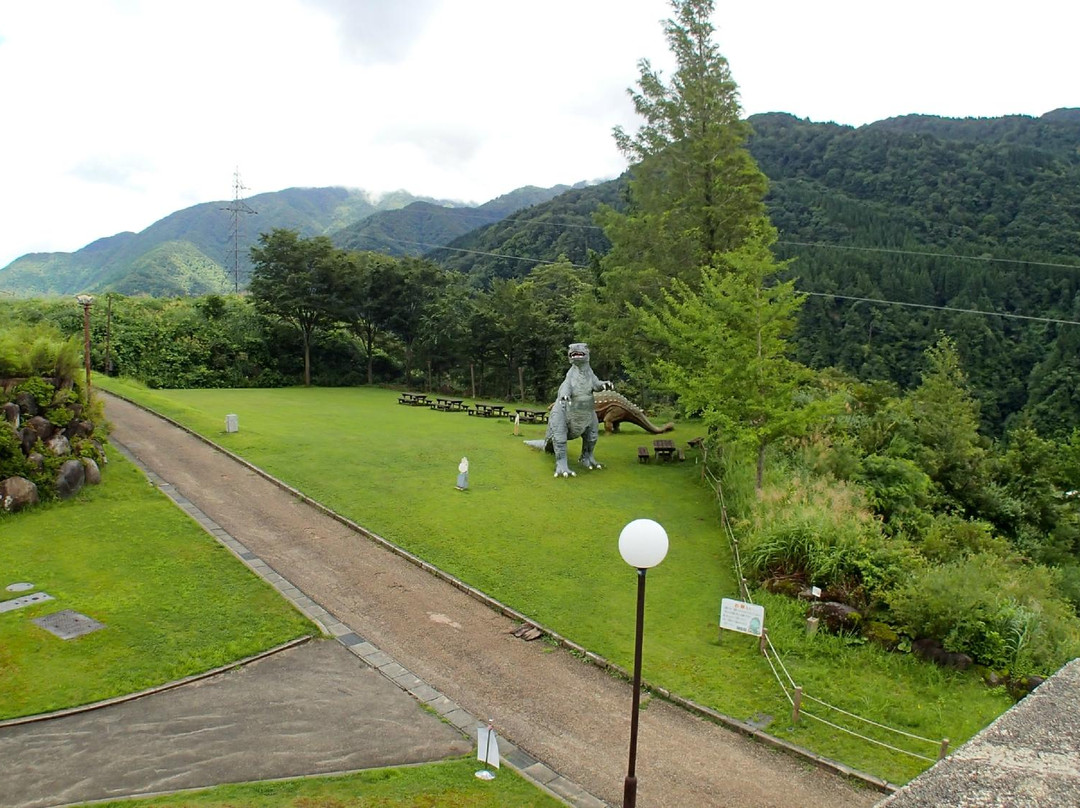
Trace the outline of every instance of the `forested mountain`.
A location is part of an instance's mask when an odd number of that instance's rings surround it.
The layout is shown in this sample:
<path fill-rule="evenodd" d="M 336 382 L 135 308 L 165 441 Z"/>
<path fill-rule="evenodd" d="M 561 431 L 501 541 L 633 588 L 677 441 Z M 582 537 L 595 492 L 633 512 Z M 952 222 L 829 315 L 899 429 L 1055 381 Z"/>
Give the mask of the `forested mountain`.
<path fill-rule="evenodd" d="M 972 382 L 979 391 L 983 424 L 995 431 L 1022 410 L 1037 420 L 1043 430 L 1063 433 L 1080 423 L 1080 361 L 1065 346 L 1076 342 L 1079 326 L 1053 320 L 1080 322 L 1080 111 L 1060 110 L 1042 117 L 955 121 L 917 116 L 894 119 L 858 129 L 801 121 L 785 115 L 756 116 L 751 150 L 772 181 L 768 204 L 772 220 L 780 232 L 779 254 L 794 259 L 790 269 L 801 290 L 812 294 L 802 313 L 796 340 L 799 359 L 815 367 L 835 366 L 866 379 L 889 379 L 907 387 L 916 381 L 919 356 L 941 330 L 954 336 Z"/>
<path fill-rule="evenodd" d="M 1057 110 L 1039 118 L 949 119 L 921 115 L 895 118 L 858 128 L 803 120 L 781 113 L 752 116 L 751 152 L 770 180 L 769 215 L 780 234 L 778 253 L 793 260 L 788 271 L 811 296 L 802 312 L 796 344 L 798 358 L 815 367 L 835 366 L 864 379 L 888 379 L 908 388 L 917 381 L 923 351 L 942 330 L 956 337 L 961 356 L 981 399 L 983 424 L 996 433 L 1009 418 L 1024 410 L 1050 432 L 1066 432 L 1080 421 L 1080 326 L 1046 320 L 1080 321 L 1080 110 Z M 588 264 L 588 250 L 605 251 L 608 243 L 592 219 L 600 203 L 620 207 L 624 196 L 619 181 L 568 193 L 456 240 L 428 256 L 483 282 L 493 277 L 517 277 L 563 253 L 575 264 Z M 964 313 L 947 309 L 971 309 L 1010 316 Z"/>
<path fill-rule="evenodd" d="M 494 277 L 507 278 L 525 276 L 539 262 L 551 261 L 564 254 L 573 264 L 586 265 L 590 251 L 604 254 L 610 247 L 609 242 L 593 221 L 593 215 L 602 204 L 618 208 L 624 204 L 625 178 L 595 185 L 570 190 L 546 202 L 523 210 L 494 224 L 478 228 L 448 243 L 445 248 L 430 251 L 427 256 L 445 267 L 465 273 L 479 283 L 485 283 Z"/>
<path fill-rule="evenodd" d="M 217 292 L 232 288 L 232 220 L 224 201 L 202 203 L 166 216 L 139 233 L 126 232 L 98 240 L 73 253 L 28 254 L 0 270 L 0 288 L 24 296 L 97 292 L 109 289 L 130 294 L 177 295 Z M 247 250 L 263 229 L 292 226 L 307 235 L 321 234 L 379 210 L 365 192 L 340 188 L 293 189 L 258 195 L 245 200 L 256 215 L 243 215 L 240 245 L 241 274 L 248 272 Z"/>
<path fill-rule="evenodd" d="M 0 270 L 0 289 L 22 297 L 107 291 L 156 296 L 197 295 L 231 290 L 236 282 L 243 288 L 250 273 L 249 250 L 260 234 L 278 228 L 296 229 L 302 236 L 332 235 L 336 244 L 345 248 L 414 255 L 524 208 L 550 199 L 572 187 L 561 185 L 543 189 L 528 185 L 473 208 L 456 202 L 417 197 L 403 190 L 376 198 L 362 190 L 342 188 L 294 188 L 249 197 L 244 203 L 255 213 L 239 215 L 239 238 L 234 246 L 229 201 L 203 203 L 171 214 L 138 233 L 126 232 L 98 240 L 73 253 L 39 253 L 25 255 Z M 234 263 L 238 263 L 238 277 L 233 276 Z"/>
<path fill-rule="evenodd" d="M 434 246 L 444 245 L 469 232 L 498 221 L 517 211 L 549 200 L 569 190 L 571 186 L 560 185 L 545 189 L 527 186 L 496 198 L 477 207 L 457 206 L 420 201 L 411 203 L 403 208 L 375 213 L 341 229 L 331 235 L 334 244 L 342 249 L 376 251 L 398 256 L 405 255 L 418 256 L 428 251 Z"/>

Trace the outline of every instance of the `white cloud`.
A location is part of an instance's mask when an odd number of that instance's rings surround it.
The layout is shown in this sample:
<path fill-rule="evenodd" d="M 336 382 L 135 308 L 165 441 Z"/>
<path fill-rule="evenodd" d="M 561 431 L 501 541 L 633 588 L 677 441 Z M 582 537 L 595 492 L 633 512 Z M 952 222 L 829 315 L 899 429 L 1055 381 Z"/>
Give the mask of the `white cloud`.
<path fill-rule="evenodd" d="M 666 0 L 547 0 L 543 3 L 430 0 L 62 0 L 43 4 L 0 0 L 0 109 L 5 110 L 0 167 L 0 267 L 30 250 L 74 250 L 101 236 L 143 228 L 170 212 L 199 202 L 229 199 L 236 166 L 253 194 L 294 186 L 346 185 L 378 192 L 403 188 L 416 194 L 481 202 L 527 184 L 545 186 L 615 175 L 625 167 L 610 134 L 615 125 L 636 126 L 626 89 L 635 82 L 641 57 L 668 73 L 670 61 L 660 22 L 671 13 Z M 778 0 L 768 4 L 718 3 L 717 42 L 730 62 L 747 113 L 780 110 L 810 118 L 856 124 L 912 112 L 951 115 L 1039 114 L 1060 106 L 1080 106 L 1072 54 L 1080 13 L 1074 5 L 1032 0 L 1020 7 L 994 0 L 977 5 L 912 0 L 900 6 L 836 0 L 818 4 Z"/>

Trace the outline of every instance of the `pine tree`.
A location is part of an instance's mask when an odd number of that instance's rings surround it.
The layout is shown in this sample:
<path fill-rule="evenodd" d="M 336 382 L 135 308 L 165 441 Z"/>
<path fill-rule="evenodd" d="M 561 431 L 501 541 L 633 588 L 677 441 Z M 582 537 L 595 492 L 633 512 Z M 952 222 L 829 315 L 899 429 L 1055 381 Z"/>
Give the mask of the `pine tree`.
<path fill-rule="evenodd" d="M 638 89 L 629 91 L 636 110 L 645 121 L 634 135 L 615 129 L 616 143 L 631 163 L 628 212 L 623 214 L 606 207 L 598 217 L 613 248 L 604 259 L 595 302 L 583 312 L 596 357 L 613 361 L 632 345 L 637 325 L 626 309 L 647 297 L 656 298 L 676 277 L 695 289 L 702 268 L 713 264 L 717 256 L 740 246 L 763 216 L 767 180 L 745 147 L 750 128 L 740 117 L 737 88 L 727 62 L 712 41 L 713 0 L 673 0 L 674 17 L 665 23 L 665 35 L 678 65 L 668 85 L 646 58 L 641 61 Z"/>
<path fill-rule="evenodd" d="M 766 283 L 779 269 L 769 249 L 771 229 L 763 229 L 739 248 L 718 257 L 716 266 L 703 267 L 697 290 L 677 278 L 671 290 L 662 292 L 662 305 L 648 305 L 639 311 L 642 330 L 663 355 L 649 364 L 648 375 L 655 387 L 678 395 L 679 405 L 685 414 L 699 416 L 714 441 L 732 447 L 740 444 L 751 449 L 756 459 L 756 489 L 762 489 L 766 448 L 781 438 L 802 433 L 832 405 L 827 401 L 798 396 L 802 387 L 812 379 L 810 370 L 788 358 L 788 338 L 794 329 L 795 316 L 804 299 L 794 291 L 794 282 Z"/>
<path fill-rule="evenodd" d="M 665 33 L 678 67 L 668 85 L 645 59 L 640 64 L 639 90 L 630 94 L 644 123 L 632 137 L 618 128 L 614 134 L 619 147 L 632 163 L 629 208 L 624 215 L 607 208 L 599 215 L 613 248 L 602 263 L 595 299 L 582 310 L 597 366 L 617 356 L 639 381 L 651 383 L 677 397 L 683 411 L 703 417 L 713 442 L 751 447 L 757 462 L 757 488 L 761 489 L 766 448 L 778 439 L 804 431 L 815 409 L 798 401 L 797 392 L 810 373 L 787 357 L 787 345 L 802 298 L 794 293 L 793 282 L 778 283 L 775 276 L 781 269 L 770 249 L 777 236 L 765 213 L 766 179 L 745 147 L 750 128 L 740 117 L 737 89 L 727 63 L 712 41 L 712 0 L 673 0 L 674 17 L 665 24 Z"/>

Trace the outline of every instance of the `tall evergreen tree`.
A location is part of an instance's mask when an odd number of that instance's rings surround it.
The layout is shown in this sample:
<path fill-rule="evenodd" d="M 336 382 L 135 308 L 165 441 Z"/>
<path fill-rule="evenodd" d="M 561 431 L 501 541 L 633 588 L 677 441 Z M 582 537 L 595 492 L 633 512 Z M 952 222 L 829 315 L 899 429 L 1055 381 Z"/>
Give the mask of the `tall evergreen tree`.
<path fill-rule="evenodd" d="M 713 0 L 672 0 L 674 16 L 665 22 L 665 35 L 678 64 L 669 84 L 646 58 L 641 61 L 638 89 L 628 91 L 644 123 L 633 136 L 617 127 L 615 141 L 631 163 L 628 212 L 620 213 L 605 207 L 598 216 L 613 249 L 604 259 L 595 302 L 583 312 L 591 327 L 590 338 L 600 359 L 626 356 L 637 328 L 626 307 L 649 297 L 656 299 L 675 277 L 696 288 L 702 267 L 713 265 L 717 256 L 740 246 L 763 216 L 767 180 L 745 147 L 751 129 L 741 118 L 737 89 L 726 60 L 712 41 Z"/>
<path fill-rule="evenodd" d="M 671 291 L 663 291 L 663 305 L 650 305 L 640 312 L 643 332 L 660 348 L 647 373 L 654 386 L 677 395 L 681 409 L 688 415 L 699 415 L 714 441 L 732 448 L 738 444 L 750 448 L 756 459 L 756 489 L 762 490 L 766 450 L 774 441 L 803 432 L 830 404 L 822 399 L 799 401 L 798 390 L 812 375 L 808 369 L 788 358 L 788 338 L 795 327 L 795 316 L 804 298 L 794 292 L 794 282 L 766 283 L 779 269 L 769 249 L 768 230 L 746 242 L 741 248 L 717 257 L 716 266 L 702 267 L 700 284 L 696 290 L 677 278 Z"/>

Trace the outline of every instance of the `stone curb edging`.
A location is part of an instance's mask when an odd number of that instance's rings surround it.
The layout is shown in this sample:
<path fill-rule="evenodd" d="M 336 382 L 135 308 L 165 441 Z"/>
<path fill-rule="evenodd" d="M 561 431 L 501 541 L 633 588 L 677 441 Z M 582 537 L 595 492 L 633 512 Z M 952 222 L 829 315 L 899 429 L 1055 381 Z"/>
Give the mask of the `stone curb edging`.
<path fill-rule="evenodd" d="M 570 640 L 395 544 L 352 521 L 236 454 L 180 423 L 124 396 L 105 391 L 158 417 L 204 443 L 290 494 L 354 531 L 465 593 L 504 616 L 536 628 L 559 645 L 602 669 L 628 681 L 632 680 L 631 674 L 625 669 Z M 757 742 L 807 761 L 818 767 L 886 794 L 895 793 L 899 786 L 769 734 L 755 727 L 642 680 L 642 688 L 701 718 L 721 725 Z"/>
<path fill-rule="evenodd" d="M 61 710 L 4 720 L 0 721 L 0 729 L 70 716 L 136 700 L 173 689 L 242 667 L 265 658 L 309 642 L 311 636 L 303 636 L 243 659 L 200 673 L 134 693 Z"/>

